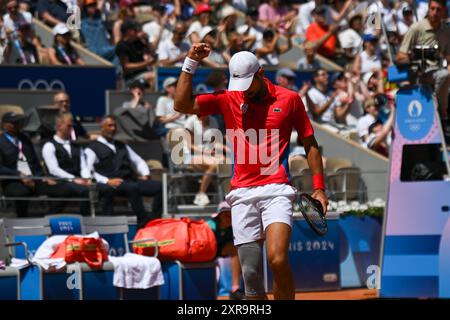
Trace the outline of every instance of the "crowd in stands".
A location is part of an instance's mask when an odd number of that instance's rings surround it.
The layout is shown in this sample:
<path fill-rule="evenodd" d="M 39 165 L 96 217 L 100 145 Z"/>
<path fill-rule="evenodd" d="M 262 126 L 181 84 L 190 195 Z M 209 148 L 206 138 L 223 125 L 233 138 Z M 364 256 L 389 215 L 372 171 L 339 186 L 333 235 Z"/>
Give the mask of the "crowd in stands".
<path fill-rule="evenodd" d="M 303 83 L 300 89 L 294 85 L 295 73 L 286 68 L 277 75 L 278 84 L 299 92 L 312 119 L 325 124 L 334 131 L 358 133 L 361 143 L 368 147 L 365 133 L 370 125 L 366 118 L 361 120 L 373 98 L 382 116 L 378 120 L 385 123 L 393 103 L 389 103 L 395 96 L 395 88 L 386 81 L 386 67 L 395 60 L 397 54 L 404 54 L 412 43 L 409 31 L 414 23 L 423 22 L 429 10 L 429 1 L 407 1 L 295 0 L 163 0 L 157 1 L 135 0 L 3 0 L 0 19 L 0 61 L 9 64 L 85 65 L 74 42 L 80 44 L 115 65 L 118 73 L 128 87 L 137 81 L 143 81 L 147 90 L 155 89 L 155 68 L 159 66 L 180 67 L 192 42 L 206 42 L 212 49 L 210 56 L 201 63 L 206 67 L 225 68 L 233 53 L 243 50 L 253 51 L 263 66 L 280 67 L 280 56 L 289 51 L 293 45 L 300 45 L 304 53 L 295 63 L 298 70 L 314 72 L 313 81 Z M 158 120 L 167 128 L 180 124 L 185 117 L 167 109 L 174 89 L 163 87 L 166 96 L 155 106 Z M 52 29 L 54 38 L 52 47 L 45 48 L 36 34 L 32 17 L 36 17 Z M 438 100 L 442 106 L 448 104 L 448 74 L 439 75 Z M 67 28 L 72 5 L 78 5 L 82 21 L 79 29 Z M 442 38 L 450 38 L 445 22 L 447 18 L 445 1 L 431 1 L 439 5 Z M 323 58 L 335 63 L 342 72 L 330 78 L 323 64 Z M 446 119 L 446 107 L 441 106 L 441 118 Z M 444 56 L 448 57 L 449 49 L 442 46 Z M 162 128 L 158 135 L 165 134 Z"/>

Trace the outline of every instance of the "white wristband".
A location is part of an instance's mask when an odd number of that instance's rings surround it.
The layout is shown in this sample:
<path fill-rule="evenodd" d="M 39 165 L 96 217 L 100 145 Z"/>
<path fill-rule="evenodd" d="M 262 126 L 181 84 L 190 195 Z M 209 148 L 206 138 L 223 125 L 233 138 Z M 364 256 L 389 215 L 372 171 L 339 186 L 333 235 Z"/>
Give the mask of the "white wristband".
<path fill-rule="evenodd" d="M 188 57 L 186 57 L 183 64 L 182 71 L 194 75 L 199 62 Z"/>

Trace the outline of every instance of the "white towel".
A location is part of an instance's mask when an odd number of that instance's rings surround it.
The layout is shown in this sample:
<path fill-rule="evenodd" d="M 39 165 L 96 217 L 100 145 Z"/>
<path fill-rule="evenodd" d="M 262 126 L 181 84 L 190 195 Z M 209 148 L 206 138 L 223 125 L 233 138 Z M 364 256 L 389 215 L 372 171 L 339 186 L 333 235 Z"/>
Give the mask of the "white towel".
<path fill-rule="evenodd" d="M 66 235 L 56 235 L 50 237 L 43 242 L 36 252 L 32 260 L 35 263 L 41 266 L 43 269 L 48 270 L 49 268 L 60 269 L 64 267 L 66 263 L 64 258 L 50 258 L 57 249 L 60 244 L 69 236 Z M 80 237 L 99 238 L 98 232 L 95 232 L 88 235 L 75 235 Z M 108 251 L 109 244 L 102 238 L 102 240 Z"/>
<path fill-rule="evenodd" d="M 27 260 L 25 259 L 12 258 L 11 260 L 11 264 L 8 266 L 15 268 L 19 270 L 29 266 L 29 264 Z"/>
<path fill-rule="evenodd" d="M 114 267 L 114 275 L 113 282 L 114 286 L 129 289 L 147 289 L 155 286 L 159 286 L 163 284 L 164 280 L 160 262 L 157 258 L 151 257 L 147 257 L 131 253 L 127 253 L 122 257 L 116 257 L 108 256 Z"/>

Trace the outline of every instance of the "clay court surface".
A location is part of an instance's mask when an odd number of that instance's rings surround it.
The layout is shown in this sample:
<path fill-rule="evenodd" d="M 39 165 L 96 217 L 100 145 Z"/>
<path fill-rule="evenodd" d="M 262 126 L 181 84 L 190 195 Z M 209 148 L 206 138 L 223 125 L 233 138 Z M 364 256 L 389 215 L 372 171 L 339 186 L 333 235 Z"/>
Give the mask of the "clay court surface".
<path fill-rule="evenodd" d="M 296 300 L 356 300 L 375 299 L 379 296 L 377 290 L 361 289 L 343 289 L 345 290 L 333 291 L 309 292 L 296 293 Z M 217 298 L 220 300 L 228 300 L 228 297 L 222 296 Z M 273 299 L 273 295 L 269 293 L 268 297 L 272 300 Z"/>

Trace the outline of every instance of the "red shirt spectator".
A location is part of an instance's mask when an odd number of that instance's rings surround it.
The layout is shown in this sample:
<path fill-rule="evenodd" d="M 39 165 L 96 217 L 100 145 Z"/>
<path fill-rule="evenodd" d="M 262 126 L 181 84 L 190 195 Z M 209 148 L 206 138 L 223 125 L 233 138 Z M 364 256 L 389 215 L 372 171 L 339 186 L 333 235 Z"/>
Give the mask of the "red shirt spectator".
<path fill-rule="evenodd" d="M 315 22 L 308 27 L 306 34 L 306 41 L 317 41 L 323 37 L 327 34 L 329 30 L 329 26 L 322 26 Z M 318 48 L 317 53 L 326 57 L 333 57 L 335 53 L 337 42 L 336 36 L 333 34 L 323 45 L 322 47 Z"/>
<path fill-rule="evenodd" d="M 332 32 L 329 31 L 334 31 L 326 22 L 326 8 L 323 6 L 317 6 L 313 11 L 314 18 L 314 22 L 307 28 L 305 36 L 307 42 L 317 42 L 325 40 L 317 49 L 317 53 L 329 58 L 334 57 L 336 49 L 337 44 L 337 40 L 336 35 Z"/>

